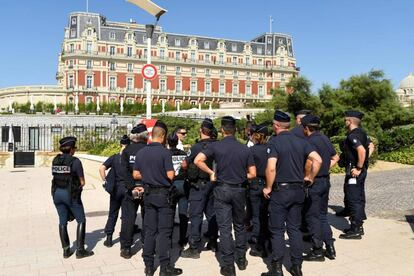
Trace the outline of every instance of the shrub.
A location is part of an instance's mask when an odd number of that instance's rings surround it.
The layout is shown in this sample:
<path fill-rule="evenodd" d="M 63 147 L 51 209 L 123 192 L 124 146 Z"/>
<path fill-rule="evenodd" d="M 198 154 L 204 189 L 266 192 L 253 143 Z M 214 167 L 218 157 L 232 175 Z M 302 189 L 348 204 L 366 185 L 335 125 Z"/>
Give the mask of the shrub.
<path fill-rule="evenodd" d="M 382 160 L 391 162 L 395 162 L 405 164 L 414 165 L 414 145 L 410 145 L 412 146 L 404 147 L 400 148 L 400 149 L 389 152 L 382 153 L 379 155 L 379 159 Z"/>

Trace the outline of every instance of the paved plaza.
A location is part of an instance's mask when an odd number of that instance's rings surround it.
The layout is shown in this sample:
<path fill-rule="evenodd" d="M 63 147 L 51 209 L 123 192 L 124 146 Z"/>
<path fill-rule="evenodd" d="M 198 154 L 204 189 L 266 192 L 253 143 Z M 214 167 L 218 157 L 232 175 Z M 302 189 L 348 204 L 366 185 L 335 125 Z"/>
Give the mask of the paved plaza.
<path fill-rule="evenodd" d="M 58 217 L 50 195 L 50 183 L 51 177 L 49 168 L 30 168 L 8 170 L 4 169 L 0 171 L 0 203 L 0 275 L 143 275 L 144 267 L 141 255 L 141 244 L 137 234 L 134 249 L 135 255 L 128 261 L 119 256 L 119 222 L 115 233 L 115 245 L 111 248 L 104 247 L 103 242 L 105 235 L 103 231 L 105 224 L 109 201 L 109 196 L 103 189 L 98 178 L 97 163 L 85 161 L 86 178 L 87 184 L 83 194 L 83 200 L 87 217 L 87 232 L 86 239 L 88 247 L 94 250 L 95 256 L 77 261 L 74 255 L 68 259 L 63 259 L 58 233 Z M 323 263 L 303 263 L 303 275 L 413 275 L 414 267 L 414 224 L 409 224 L 407 220 L 414 222 L 414 167 L 369 173 L 367 184 L 367 210 L 369 217 L 364 226 L 366 234 L 362 240 L 348 241 L 336 239 L 337 258 L 335 261 L 327 260 Z M 216 256 L 211 252 L 203 252 L 198 260 L 178 258 L 176 266 L 184 269 L 184 275 L 206 275 L 210 276 L 219 275 L 219 265 Z M 346 225 L 346 220 L 332 216 L 333 210 L 342 204 L 342 176 L 332 176 L 331 214 L 329 218 L 336 238 Z M 249 263 L 247 271 L 237 271 L 238 275 L 258 275 L 267 270 L 264 261 L 260 258 L 247 255 Z M 69 226 L 69 233 L 72 245 L 76 237 L 75 233 L 76 223 L 72 222 Z M 176 259 L 180 252 L 176 245 L 173 252 Z M 285 264 L 289 266 L 287 258 Z"/>

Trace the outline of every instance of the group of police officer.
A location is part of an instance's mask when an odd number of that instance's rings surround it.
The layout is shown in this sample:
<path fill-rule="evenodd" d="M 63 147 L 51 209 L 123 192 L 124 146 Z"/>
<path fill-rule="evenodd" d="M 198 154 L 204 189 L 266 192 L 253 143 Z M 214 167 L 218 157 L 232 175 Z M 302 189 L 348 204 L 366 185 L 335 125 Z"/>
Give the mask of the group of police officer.
<path fill-rule="evenodd" d="M 285 230 L 289 237 L 291 264 L 289 270 L 292 275 L 302 275 L 302 261 L 324 261 L 326 257 L 334 260 L 336 255 L 332 233 L 327 217 L 330 184 L 329 171 L 338 161 L 347 171 L 344 184 L 345 198 L 345 209 L 336 215 L 350 216 L 350 226 L 339 237 L 345 239 L 360 239 L 364 233 L 362 226 L 365 215 L 365 197 L 364 186 L 368 165 L 368 159 L 374 148 L 372 143 L 360 125 L 363 114 L 357 111 L 346 111 L 345 123 L 348 133 L 341 147 L 344 156 L 339 157 L 329 139 L 319 131 L 320 119 L 308 111 L 299 111 L 296 117 L 297 126 L 289 131 L 291 119 L 287 113 L 276 109 L 273 120 L 273 130 L 275 134 L 268 139 L 269 133 L 267 124 L 256 125 L 252 123 L 249 133 L 249 147 L 236 140 L 236 120 L 230 116 L 222 117 L 220 130 L 223 138 L 217 141 L 217 132 L 211 119 L 203 119 L 199 130 L 200 140 L 186 153 L 178 148 L 179 142 L 185 134 L 184 128 L 179 128 L 168 135 L 167 125 L 158 120 L 153 128 L 151 143 L 148 143 L 148 130 L 143 123 L 133 128 L 129 138 L 125 136 L 120 140 L 121 152 L 111 157 L 101 166 L 100 173 L 110 194 L 110 209 L 105 231 L 107 238 L 104 243 L 108 247 L 112 246 L 112 237 L 119 210 L 122 209 L 120 241 L 122 258 L 132 257 L 131 247 L 134 233 L 138 232 L 135 223 L 139 205 L 143 219 L 141 237 L 146 276 L 155 274 L 154 258 L 157 238 L 160 269 L 160 275 L 181 275 L 183 270 L 175 268 L 171 255 L 174 220 L 177 203 L 180 223 L 179 243 L 183 250 L 188 240 L 189 247 L 181 252 L 181 257 L 198 259 L 204 246 L 202 235 L 203 216 L 207 217 L 208 229 L 204 235 L 208 240 L 206 249 L 219 252 L 221 275 L 236 275 L 235 263 L 240 271 L 248 267 L 246 252 L 250 243 L 250 255 L 264 257 L 271 255 L 269 271 L 261 275 L 283 275 L 282 266 L 285 248 Z M 71 212 L 81 225 L 85 223 L 83 207 L 78 213 L 78 205 L 82 206 L 79 192 L 71 202 L 67 197 L 62 208 L 60 194 L 54 191 L 54 201 L 60 217 L 60 229 L 64 257 L 69 257 L 67 232 L 61 235 Z M 68 179 L 79 177 L 84 184 L 83 176 L 77 168 L 82 164 L 73 156 L 74 150 L 69 151 L 70 161 L 59 161 L 68 154 L 64 152 L 56 157 L 53 164 L 54 183 L 64 176 Z M 312 246 L 311 251 L 304 256 L 301 226 L 307 228 Z M 248 240 L 246 226 L 246 204 L 250 205 L 251 234 Z M 88 256 L 92 253 L 84 249 L 81 234 L 77 256 Z M 61 139 L 61 145 L 67 145 L 67 138 L 73 142 L 73 136 Z M 115 176 L 106 175 L 105 170 L 110 168 Z M 232 236 L 232 225 L 235 233 L 235 242 Z M 62 185 L 53 184 L 60 190 Z M 188 220 L 190 222 L 187 239 Z"/>

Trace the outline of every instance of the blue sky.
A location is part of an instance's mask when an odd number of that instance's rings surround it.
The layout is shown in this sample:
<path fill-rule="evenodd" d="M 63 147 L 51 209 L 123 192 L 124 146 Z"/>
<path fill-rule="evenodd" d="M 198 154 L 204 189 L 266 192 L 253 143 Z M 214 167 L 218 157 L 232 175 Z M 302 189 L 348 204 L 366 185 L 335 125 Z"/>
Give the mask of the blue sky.
<path fill-rule="evenodd" d="M 158 0 L 157 3 L 169 11 L 161 18 L 161 26 L 168 32 L 191 34 L 246 40 L 250 40 L 259 34 L 269 31 L 269 15 L 274 17 L 273 31 L 292 34 L 297 65 L 301 67 L 301 73 L 312 81 L 314 93 L 325 83 L 337 86 L 340 80 L 355 74 L 367 72 L 372 68 L 384 70 L 387 78 L 391 79 L 395 88 L 409 72 L 414 72 L 414 1 L 410 0 L 288 0 L 257 0 L 253 1 L 241 0 L 211 0 L 207 1 L 185 0 Z M 57 68 L 57 59 L 69 13 L 73 11 L 86 11 L 86 0 L 20 0 L 1 0 L 0 19 L 0 87 L 19 85 L 46 84 L 56 84 L 55 75 Z M 153 18 L 124 0 L 89 0 L 89 11 L 104 14 L 110 21 L 128 21 L 131 17 L 139 23 L 153 23 Z"/>

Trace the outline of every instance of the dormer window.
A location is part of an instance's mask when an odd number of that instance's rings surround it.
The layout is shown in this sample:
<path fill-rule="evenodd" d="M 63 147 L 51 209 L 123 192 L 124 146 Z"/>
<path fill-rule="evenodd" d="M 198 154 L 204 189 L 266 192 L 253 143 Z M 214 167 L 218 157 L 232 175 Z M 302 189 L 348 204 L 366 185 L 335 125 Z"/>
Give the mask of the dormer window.
<path fill-rule="evenodd" d="M 128 34 L 127 38 L 128 36 L 128 40 L 131 40 L 132 38 L 132 34 Z"/>
<path fill-rule="evenodd" d="M 175 46 L 179 47 L 180 45 L 181 47 L 181 40 L 179 39 L 175 39 Z"/>
<path fill-rule="evenodd" d="M 87 35 L 90 36 L 92 35 L 92 31 L 90 29 L 87 31 Z"/>
<path fill-rule="evenodd" d="M 194 39 L 191 40 L 191 45 L 194 46 L 196 45 L 196 40 Z"/>
<path fill-rule="evenodd" d="M 204 47 L 205 49 L 209 49 L 210 47 L 210 43 L 207 41 L 204 42 Z"/>
<path fill-rule="evenodd" d="M 263 51 L 262 47 L 258 47 L 257 49 L 257 53 L 260 54 L 264 53 L 263 52 Z"/>
<path fill-rule="evenodd" d="M 115 40 L 116 38 L 115 32 L 110 32 L 110 38 L 111 40 Z"/>

